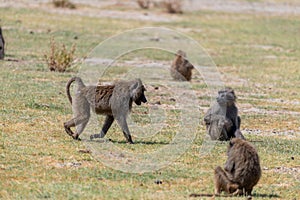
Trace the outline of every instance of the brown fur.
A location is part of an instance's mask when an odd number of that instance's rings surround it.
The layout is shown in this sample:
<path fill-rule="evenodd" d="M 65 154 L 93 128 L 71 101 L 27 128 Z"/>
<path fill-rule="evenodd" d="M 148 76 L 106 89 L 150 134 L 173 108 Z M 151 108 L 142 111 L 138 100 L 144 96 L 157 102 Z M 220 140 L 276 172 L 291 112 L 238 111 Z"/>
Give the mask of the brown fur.
<path fill-rule="evenodd" d="M 228 157 L 223 170 L 220 166 L 216 167 L 214 174 L 215 184 L 215 194 L 220 194 L 221 191 L 223 191 L 237 195 L 251 195 L 253 188 L 258 182 L 261 176 L 261 169 L 260 164 L 259 157 L 255 148 L 251 143 L 241 139 L 237 138 L 232 138 L 229 144 L 227 153 Z"/>
<path fill-rule="evenodd" d="M 173 79 L 181 81 L 190 81 L 192 77 L 192 69 L 195 67 L 187 60 L 186 56 L 186 54 L 184 51 L 178 50 L 175 58 L 172 64 L 170 71 L 171 75 L 173 78 Z"/>
<path fill-rule="evenodd" d="M 137 0 L 138 5 L 143 9 L 148 9 L 150 6 L 150 0 Z"/>
<path fill-rule="evenodd" d="M 145 89 L 140 79 L 138 79 L 131 81 L 119 81 L 112 85 L 89 86 L 85 86 L 80 77 L 73 77 L 67 82 L 66 89 L 67 96 L 72 106 L 74 118 L 64 123 L 64 126 L 67 133 L 75 139 L 78 139 L 80 134 L 82 133 L 90 118 L 90 108 L 97 114 L 107 115 L 100 134 L 91 135 L 91 139 L 104 137 L 114 120 L 116 119 L 122 130 L 127 142 L 133 143 L 127 124 L 126 119 L 127 115 L 131 110 L 133 101 L 138 105 L 148 102 L 144 94 Z M 73 101 L 70 92 L 70 87 L 74 80 L 77 84 L 76 94 Z M 71 129 L 71 127 L 76 127 L 76 134 Z"/>
<path fill-rule="evenodd" d="M 171 14 L 177 13 L 181 14 L 183 13 L 182 6 L 182 0 L 164 0 L 163 3 L 163 4 L 166 9 L 168 13 L 173 13 Z"/>
<path fill-rule="evenodd" d="M 228 140 L 236 136 L 235 132 L 240 129 L 240 125 L 241 121 L 240 117 L 238 115 L 238 109 L 235 104 L 236 98 L 235 91 L 231 88 L 228 87 L 223 90 L 220 90 L 216 99 L 216 101 L 212 106 L 206 113 L 204 117 L 204 121 L 206 125 L 207 132 L 210 136 L 212 140 Z M 239 138 L 245 138 L 240 131 L 237 134 Z"/>

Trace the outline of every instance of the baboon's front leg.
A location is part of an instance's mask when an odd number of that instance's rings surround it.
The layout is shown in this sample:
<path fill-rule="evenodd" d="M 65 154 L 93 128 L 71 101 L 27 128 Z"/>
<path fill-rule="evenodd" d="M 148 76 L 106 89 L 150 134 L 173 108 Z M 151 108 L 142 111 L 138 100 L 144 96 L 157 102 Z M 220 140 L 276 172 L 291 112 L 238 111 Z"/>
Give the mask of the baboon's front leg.
<path fill-rule="evenodd" d="M 127 142 L 131 144 L 133 144 L 132 138 L 130 133 L 129 130 L 126 120 L 126 118 L 124 117 L 119 117 L 121 118 L 117 119 L 117 121 L 119 125 L 122 129 L 122 130 Z"/>
<path fill-rule="evenodd" d="M 100 134 L 94 134 L 90 136 L 90 138 L 91 140 L 95 138 L 102 138 L 104 137 L 111 126 L 114 120 L 114 117 L 110 115 L 107 115 L 103 126 L 101 130 Z"/>

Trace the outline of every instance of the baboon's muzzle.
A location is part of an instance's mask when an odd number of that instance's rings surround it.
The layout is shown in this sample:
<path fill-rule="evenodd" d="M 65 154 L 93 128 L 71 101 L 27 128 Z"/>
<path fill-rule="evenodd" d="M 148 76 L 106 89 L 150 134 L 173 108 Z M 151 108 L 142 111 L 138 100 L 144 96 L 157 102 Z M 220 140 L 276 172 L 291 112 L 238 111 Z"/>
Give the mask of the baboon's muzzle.
<path fill-rule="evenodd" d="M 134 102 L 138 105 L 141 105 L 142 102 L 145 103 L 147 102 L 147 100 L 144 94 L 142 95 L 141 96 L 141 97 Z"/>

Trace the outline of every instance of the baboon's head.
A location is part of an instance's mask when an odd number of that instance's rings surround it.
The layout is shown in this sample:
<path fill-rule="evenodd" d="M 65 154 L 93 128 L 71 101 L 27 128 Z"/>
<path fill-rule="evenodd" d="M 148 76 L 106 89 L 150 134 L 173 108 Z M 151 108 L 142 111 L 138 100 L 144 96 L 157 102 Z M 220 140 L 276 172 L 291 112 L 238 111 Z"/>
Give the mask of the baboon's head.
<path fill-rule="evenodd" d="M 237 138 L 232 138 L 229 143 L 228 147 L 227 148 L 227 153 L 228 155 L 230 151 L 234 148 L 236 148 L 242 145 L 244 144 L 242 143 L 245 143 L 243 139 Z"/>
<path fill-rule="evenodd" d="M 176 54 L 176 59 L 175 64 L 176 62 L 176 66 L 180 66 L 189 70 L 191 70 L 195 67 L 187 60 L 187 56 L 185 52 L 181 50 L 178 50 Z"/>
<path fill-rule="evenodd" d="M 218 103 L 221 105 L 223 105 L 230 106 L 234 104 L 236 100 L 236 97 L 233 89 L 229 87 L 225 88 L 224 90 L 220 90 L 218 93 L 218 97 L 216 98 Z"/>
<path fill-rule="evenodd" d="M 141 105 L 141 103 L 146 103 L 147 101 L 146 97 L 145 97 L 144 93 L 146 90 L 140 79 L 136 79 L 130 87 L 130 94 L 132 101 L 134 101 L 137 105 Z"/>

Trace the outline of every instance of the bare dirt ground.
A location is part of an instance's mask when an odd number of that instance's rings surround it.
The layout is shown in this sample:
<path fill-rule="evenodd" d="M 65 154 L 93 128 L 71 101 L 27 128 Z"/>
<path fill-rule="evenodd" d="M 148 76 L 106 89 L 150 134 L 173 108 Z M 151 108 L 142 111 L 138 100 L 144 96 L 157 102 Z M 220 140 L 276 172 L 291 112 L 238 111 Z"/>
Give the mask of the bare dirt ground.
<path fill-rule="evenodd" d="M 167 22 L 176 20 L 180 18 L 180 15 L 170 15 L 162 11 L 160 12 L 152 12 L 152 10 L 138 10 L 138 4 L 133 0 L 84 0 L 72 0 L 72 2 L 76 4 L 78 8 L 73 10 L 67 9 L 54 9 L 51 4 L 51 0 L 0 0 L 0 7 L 34 7 L 53 13 L 68 14 L 72 14 L 95 17 L 106 17 L 124 19 L 135 19 L 145 21 L 152 21 Z M 216 0 L 212 1 L 208 0 L 186 0 L 183 7 L 185 11 L 190 11 L 207 10 L 225 12 L 257 14 L 285 15 L 287 14 L 300 15 L 300 2 L 287 3 L 261 2 L 240 1 L 230 0 Z M 123 7 L 130 8 L 129 11 L 117 10 Z"/>

